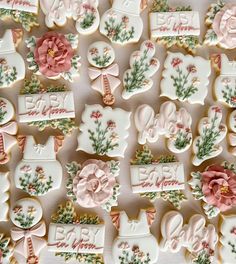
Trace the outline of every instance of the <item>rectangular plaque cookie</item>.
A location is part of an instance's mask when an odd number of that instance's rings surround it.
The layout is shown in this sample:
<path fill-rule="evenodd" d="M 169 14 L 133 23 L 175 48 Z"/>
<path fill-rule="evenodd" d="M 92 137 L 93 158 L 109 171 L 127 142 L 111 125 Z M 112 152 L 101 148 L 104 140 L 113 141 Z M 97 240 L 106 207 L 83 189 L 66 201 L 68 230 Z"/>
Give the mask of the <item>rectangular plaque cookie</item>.
<path fill-rule="evenodd" d="M 37 14 L 38 12 L 38 0 L 0 0 L 0 8 L 14 10 L 22 11 L 27 12 L 33 13 Z"/>

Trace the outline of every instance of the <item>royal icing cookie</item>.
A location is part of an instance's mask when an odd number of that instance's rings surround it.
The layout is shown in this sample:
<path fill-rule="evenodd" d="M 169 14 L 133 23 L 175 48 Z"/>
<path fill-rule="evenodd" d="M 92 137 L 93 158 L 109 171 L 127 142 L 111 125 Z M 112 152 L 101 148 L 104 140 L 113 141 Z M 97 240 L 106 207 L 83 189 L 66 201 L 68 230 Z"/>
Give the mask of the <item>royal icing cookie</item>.
<path fill-rule="evenodd" d="M 205 37 L 204 44 L 211 46 L 219 45 L 222 48 L 228 49 L 232 49 L 236 48 L 236 32 L 235 34 L 236 28 L 235 22 L 236 16 L 236 5 L 234 1 L 231 1 L 231 3 L 225 3 L 221 0 L 216 3 L 211 4 L 210 8 L 206 16 L 206 22 L 205 22 L 208 27 Z"/>
<path fill-rule="evenodd" d="M 106 36 L 111 42 L 124 45 L 129 43 L 138 42 L 140 38 L 143 31 L 143 22 L 140 16 L 141 8 L 141 0 L 135 0 L 137 1 L 129 0 L 114 0 L 112 4 L 112 8 L 106 11 L 101 18 L 100 27 L 100 33 Z"/>
<path fill-rule="evenodd" d="M 98 10 L 98 6 L 99 0 L 78 0 L 80 1 L 74 0 L 40 0 L 40 5 L 42 10 L 45 15 L 45 22 L 47 27 L 51 28 L 55 25 L 61 26 L 65 25 L 68 19 L 72 18 L 76 22 L 75 26 L 77 31 L 81 34 L 85 34 L 85 35 L 94 33 L 97 29 L 99 25 L 100 19 Z"/>
<path fill-rule="evenodd" d="M 4 98 L 0 97 L 0 164 L 4 164 L 8 162 L 10 158 L 10 154 L 9 153 L 11 149 L 17 142 L 15 136 L 17 132 L 18 128 L 17 122 L 15 121 L 10 121 L 14 118 L 15 112 L 14 108 L 11 102 Z"/>
<path fill-rule="evenodd" d="M 230 146 L 231 146 L 229 150 L 232 155 L 236 156 L 236 110 L 234 110 L 234 111 L 230 113 L 229 118 L 228 125 L 229 123 L 229 128 L 231 131 L 228 135 L 228 139 Z"/>
<path fill-rule="evenodd" d="M 158 43 L 163 44 L 168 48 L 174 45 L 185 48 L 189 51 L 194 52 L 199 45 L 200 27 L 200 20 L 198 12 L 192 10 L 190 6 L 184 7 L 179 7 L 173 8 L 168 5 L 168 0 L 153 0 L 152 3 L 151 11 L 149 15 L 150 21 L 150 32 L 151 38 L 158 42 Z"/>
<path fill-rule="evenodd" d="M 42 217 L 42 208 L 40 204 L 37 200 L 30 198 L 24 198 L 17 201 L 15 205 L 11 208 L 10 215 L 11 220 L 16 227 L 11 228 L 11 236 L 15 244 L 14 252 L 24 257 L 26 263 L 39 263 L 39 255 L 42 249 L 46 246 L 46 242 L 44 238 L 46 231 L 46 226 L 44 221 L 40 221 Z"/>
<path fill-rule="evenodd" d="M 123 99 L 128 99 L 132 96 L 146 91 L 152 88 L 153 82 L 151 78 L 157 71 L 159 68 L 160 64 L 157 58 L 153 58 L 155 51 L 155 44 L 149 40 L 145 40 L 141 45 L 140 50 L 135 51 L 131 54 L 130 61 L 130 66 L 131 68 L 126 71 L 123 76 L 123 85 L 124 89 L 122 95 Z"/>
<path fill-rule="evenodd" d="M 131 113 L 119 108 L 112 109 L 111 107 L 107 107 L 103 108 L 102 106 L 97 104 L 98 105 L 85 105 L 85 109 L 82 115 L 82 123 L 79 128 L 80 132 L 78 138 L 78 146 L 77 150 L 82 150 L 88 153 L 93 154 L 102 155 L 100 156 L 106 155 L 110 157 L 124 157 L 124 153 L 127 147 L 127 142 L 126 140 L 129 135 L 128 129 L 130 126 L 130 117 Z"/>
<path fill-rule="evenodd" d="M 47 140 L 45 144 L 40 144 L 36 142 L 33 136 L 19 136 L 18 139 L 21 150 L 23 154 L 22 160 L 17 165 L 15 170 L 14 179 L 16 187 L 26 192 L 32 196 L 41 196 L 46 194 L 49 192 L 60 188 L 62 179 L 62 167 L 60 163 L 56 160 L 56 155 L 62 145 L 63 140 L 63 136 L 50 136 Z"/>
<path fill-rule="evenodd" d="M 183 102 L 187 101 L 192 104 L 198 103 L 203 105 L 208 92 L 209 77 L 211 73 L 211 66 L 210 61 L 198 56 L 194 57 L 190 55 L 185 55 L 181 53 L 176 53 L 168 52 L 168 54 L 164 64 L 164 69 L 162 73 L 162 80 L 160 85 L 161 91 L 161 95 L 169 98 L 173 100 L 177 99 Z"/>
<path fill-rule="evenodd" d="M 104 162 L 100 160 L 90 159 L 81 164 L 75 163 L 77 162 L 68 163 L 66 167 L 69 175 L 67 187 L 67 194 L 73 201 L 78 203 L 80 206 L 88 208 L 101 207 L 107 211 L 110 211 L 112 207 L 117 205 L 118 203 L 117 199 L 119 194 L 120 186 L 121 185 L 116 182 L 116 178 L 119 174 L 120 169 L 118 161 L 110 161 Z"/>
<path fill-rule="evenodd" d="M 36 38 L 34 35 L 26 40 L 26 45 L 30 50 L 27 56 L 27 61 L 29 62 L 28 69 L 32 71 L 34 74 L 41 75 L 51 79 L 58 79 L 61 77 L 68 81 L 73 82 L 75 77 L 79 76 L 79 70 L 81 65 L 80 60 L 80 56 L 76 52 L 78 45 L 78 35 L 70 34 L 65 35 L 55 32 L 51 31 L 44 34 L 41 38 Z"/>
<path fill-rule="evenodd" d="M 208 218 L 212 218 L 217 216 L 220 213 L 227 211 L 236 206 L 236 172 L 235 165 L 225 162 L 220 165 L 214 164 L 206 168 L 204 172 L 191 172 L 192 179 L 189 183 L 191 187 L 194 198 L 203 202 L 203 208 Z M 214 185 L 214 188 L 211 187 Z"/>
<path fill-rule="evenodd" d="M 223 151 L 223 147 L 218 144 L 226 137 L 227 131 L 227 126 L 221 122 L 222 118 L 222 109 L 217 106 L 211 106 L 208 111 L 208 116 L 201 119 L 198 125 L 198 130 L 199 136 L 196 137 L 193 142 L 193 150 L 194 156 L 192 161 L 193 165 L 198 166 L 204 161 L 215 157 L 219 155 Z"/>
<path fill-rule="evenodd" d="M 5 172 L 0 172 L 0 183 L 1 181 L 0 190 L 0 222 L 3 221 L 8 221 L 9 205 L 9 200 L 10 196 L 9 193 L 10 186 L 9 177 L 9 172 L 3 173 Z M 1 252 L 1 247 L 0 250 Z"/>
<path fill-rule="evenodd" d="M 91 80 L 91 87 L 95 90 L 102 94 L 103 98 L 103 102 L 107 105 L 111 105 L 115 103 L 115 98 L 113 94 L 115 90 L 120 84 L 121 82 L 118 77 L 119 75 L 119 66 L 117 63 L 113 63 L 115 59 L 115 54 L 114 50 L 111 45 L 107 44 L 107 42 L 99 41 L 94 43 L 89 46 L 87 55 L 89 63 L 94 67 L 88 67 L 88 74 Z"/>
<path fill-rule="evenodd" d="M 159 252 L 159 247 L 155 237 L 150 233 L 150 227 L 154 221 L 156 210 L 151 208 L 151 209 L 143 210 L 145 209 L 140 210 L 139 216 L 137 220 L 133 220 L 129 219 L 125 211 L 117 212 L 112 212 L 111 217 L 114 225 L 118 231 L 118 235 L 114 242 L 112 248 L 112 253 L 114 264 L 132 263 L 147 263 L 152 264 L 156 263 L 158 258 Z"/>
<path fill-rule="evenodd" d="M 10 241 L 10 238 L 5 236 L 3 233 L 0 233 L 0 253 L 1 251 L 0 258 L 0 263 L 3 264 L 16 264 L 12 257 L 13 255 L 13 247 Z"/>
<path fill-rule="evenodd" d="M 160 108 L 159 114 L 155 114 L 154 110 L 150 106 L 145 104 L 140 106 L 136 109 L 134 119 L 136 128 L 138 132 L 138 140 L 139 144 L 144 144 L 148 142 L 152 143 L 157 141 L 162 134 L 167 140 L 167 146 L 169 150 L 175 153 L 181 153 L 187 150 L 191 146 L 192 140 L 192 133 L 191 129 L 192 119 L 189 113 L 183 108 L 181 108 L 177 111 L 175 104 L 169 101 L 162 104 Z"/>
<path fill-rule="evenodd" d="M 189 256 L 191 261 L 187 263 L 215 263 L 214 250 L 218 241 L 218 237 L 217 232 L 212 224 L 206 225 L 206 220 L 202 215 L 198 214 L 193 215 L 189 220 L 188 224 L 184 225 L 183 216 L 179 212 L 175 211 L 170 211 L 163 216 L 161 223 L 161 231 L 162 239 L 160 245 L 160 250 L 165 252 L 169 251 L 173 253 L 178 252 L 183 248 L 184 248 L 189 252 Z"/>
<path fill-rule="evenodd" d="M 2 38 L 0 38 L 0 88 L 6 88 L 12 85 L 16 82 L 25 78 L 25 64 L 23 59 L 21 55 L 16 51 L 16 47 L 21 39 L 23 33 L 21 29 L 9 29 L 7 30 L 6 30 Z M 0 5 L 1 7 L 1 3 L 0 1 Z M 1 9 L 0 7 L 0 11 L 1 13 Z"/>

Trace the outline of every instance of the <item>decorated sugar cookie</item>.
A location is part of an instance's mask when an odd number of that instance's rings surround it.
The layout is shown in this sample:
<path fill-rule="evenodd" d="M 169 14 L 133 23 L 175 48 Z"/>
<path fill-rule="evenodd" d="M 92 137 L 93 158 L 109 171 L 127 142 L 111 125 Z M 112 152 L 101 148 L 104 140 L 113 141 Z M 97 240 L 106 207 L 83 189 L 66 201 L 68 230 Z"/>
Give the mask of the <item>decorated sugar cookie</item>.
<path fill-rule="evenodd" d="M 88 67 L 88 73 L 91 80 L 91 87 L 95 90 L 102 94 L 103 98 L 103 102 L 107 105 L 111 105 L 115 103 L 115 98 L 113 94 L 116 88 L 120 85 L 121 81 L 119 79 L 119 66 L 117 63 L 113 63 L 115 58 L 115 54 L 114 50 L 111 45 L 107 44 L 107 42 L 99 41 L 94 43 L 89 46 L 87 55 L 89 63 L 94 67 Z"/>
<path fill-rule="evenodd" d="M 215 157 L 219 155 L 223 151 L 223 147 L 218 144 L 225 138 L 227 131 L 227 126 L 221 122 L 222 118 L 222 109 L 217 106 L 211 106 L 208 111 L 208 116 L 201 119 L 198 125 L 198 130 L 199 136 L 196 137 L 193 142 L 193 150 L 194 156 L 192 161 L 193 165 L 198 166 L 204 161 Z"/>
<path fill-rule="evenodd" d="M 152 88 L 153 82 L 151 78 L 157 71 L 160 65 L 159 60 L 153 57 L 155 53 L 155 44 L 148 40 L 147 40 L 142 43 L 140 50 L 132 52 L 130 59 L 130 66 L 131 68 L 126 71 L 123 76 L 123 83 L 124 89 L 122 95 L 123 99 L 128 99 L 132 96 L 146 91 Z"/>
<path fill-rule="evenodd" d="M 176 53 L 168 52 L 168 54 L 164 64 L 164 69 L 162 73 L 162 80 L 160 85 L 161 89 L 161 95 L 169 98 L 173 100 L 177 99 L 183 102 L 186 101 L 192 104 L 197 104 L 195 103 L 203 104 L 208 92 L 209 77 L 211 73 L 211 66 L 210 61 L 198 56 L 194 57 L 190 55 L 185 55 L 181 53 Z"/>
<path fill-rule="evenodd" d="M 16 47 L 20 41 L 23 33 L 21 29 L 10 29 L 6 30 L 2 38 L 0 38 L 0 88 L 7 88 L 12 85 L 16 82 L 23 79 L 25 76 L 25 64 L 23 59 L 21 55 L 16 51 Z M 1 7 L 1 2 L 0 1 L 0 5 Z M 1 12 L 1 8 L 0 9 L 0 14 Z"/>
<path fill-rule="evenodd" d="M 76 30 L 81 34 L 91 34 L 95 32 L 99 26 L 100 18 L 98 10 L 98 6 L 99 0 L 78 0 L 80 1 L 74 0 L 40 0 L 40 5 L 42 10 L 45 15 L 45 22 L 48 28 L 52 28 L 56 25 L 60 26 L 64 26 L 69 18 L 72 18 L 75 22 Z"/>
<path fill-rule="evenodd" d="M 106 36 L 111 42 L 124 45 L 129 43 L 138 42 L 140 38 L 143 31 L 143 22 L 140 16 L 141 8 L 141 0 L 135 0 L 137 1 L 129 0 L 113 0 L 112 8 L 106 11 L 101 18 L 100 27 L 100 33 Z"/>
<path fill-rule="evenodd" d="M 66 168 L 69 175 L 67 187 L 68 191 L 67 194 L 73 201 L 77 203 L 81 206 L 87 208 L 101 207 L 107 211 L 110 211 L 112 206 L 116 206 L 118 203 L 117 198 L 120 193 L 120 184 L 116 183 L 116 178 L 119 174 L 119 170 L 120 170 L 118 161 L 110 161 L 104 162 L 100 160 L 90 159 L 81 164 L 74 162 L 67 164 Z"/>
<path fill-rule="evenodd" d="M 206 16 L 206 20 L 205 22 L 208 27 L 205 37 L 204 43 L 210 46 L 215 46 L 217 45 L 222 48 L 228 49 L 232 49 L 236 48 L 236 32 L 235 34 L 236 27 L 235 23 L 236 15 L 236 5 L 234 1 L 226 3 L 222 0 L 215 0 L 216 3 L 211 4 L 210 8 Z"/>
<path fill-rule="evenodd" d="M 30 51 L 27 56 L 27 61 L 29 62 L 28 69 L 32 71 L 34 74 L 41 75 L 51 79 L 58 79 L 61 77 L 68 81 L 73 82 L 75 77 L 79 76 L 79 70 L 81 65 L 80 60 L 80 56 L 76 52 L 78 45 L 78 35 L 72 34 L 71 33 L 66 35 L 51 31 L 46 33 L 40 38 L 36 38 L 34 35 L 26 40 L 26 44 Z"/>
<path fill-rule="evenodd" d="M 24 263 L 31 264 L 29 263 L 35 264 L 39 263 L 39 256 L 42 249 L 46 246 L 46 242 L 44 238 L 46 231 L 46 226 L 44 221 L 41 221 L 42 215 L 43 214 L 41 205 L 37 200 L 30 198 L 24 198 L 17 201 L 13 207 L 11 208 L 10 215 L 11 220 L 16 227 L 11 228 L 11 236 L 15 244 L 14 252 L 24 257 L 25 261 Z"/>
<path fill-rule="evenodd" d="M 158 43 L 163 44 L 168 48 L 175 45 L 185 48 L 190 52 L 194 52 L 199 45 L 200 27 L 200 20 L 198 12 L 192 10 L 190 6 L 185 6 L 173 8 L 168 5 L 168 0 L 152 0 L 152 4 L 151 11 L 149 15 L 150 21 L 150 31 L 151 38 L 157 41 Z"/>
<path fill-rule="evenodd" d="M 118 235 L 113 244 L 112 249 L 112 253 L 114 264 L 136 263 L 144 263 L 153 264 L 157 263 L 159 252 L 159 247 L 155 237 L 150 233 L 150 227 L 154 220 L 156 211 L 152 207 L 151 209 L 141 210 L 140 211 L 138 219 L 134 220 L 129 219 L 125 211 L 117 212 L 112 212 L 111 217 L 114 225 L 118 231 Z"/>
<path fill-rule="evenodd" d="M 98 105 L 85 105 L 85 109 L 82 115 L 82 123 L 79 128 L 80 128 L 80 132 L 78 138 L 78 146 L 77 150 L 82 150 L 88 153 L 93 154 L 102 155 L 100 156 L 106 155 L 110 157 L 124 157 L 124 153 L 127 147 L 127 142 L 126 140 L 129 135 L 128 130 L 130 126 L 130 117 L 131 113 L 119 108 L 115 108 L 107 107 L 103 108 L 102 106 L 97 104 Z"/>
<path fill-rule="evenodd" d="M 10 154 L 9 153 L 11 149 L 17 142 L 15 136 L 17 132 L 18 128 L 17 122 L 11 120 L 14 118 L 15 112 L 14 108 L 11 102 L 6 99 L 2 97 L 0 97 L 0 164 L 4 164 L 8 162 L 10 158 Z"/>
<path fill-rule="evenodd" d="M 0 222 L 3 221 L 8 221 L 9 205 L 9 200 L 10 196 L 9 193 L 10 186 L 9 177 L 9 172 L 0 172 L 0 183 L 1 181 L 0 188 Z M 0 243 L 1 245 L 1 241 Z M 1 247 L 0 249 L 1 251 Z"/>
<path fill-rule="evenodd" d="M 230 147 L 229 151 L 233 154 L 232 155 L 236 156 L 236 110 L 234 110 L 234 111 L 230 113 L 228 122 L 229 126 L 229 130 L 231 131 L 228 135 L 228 139 Z"/>
<path fill-rule="evenodd" d="M 198 263 L 209 263 L 207 264 L 215 263 L 214 251 L 218 241 L 218 237 L 217 232 L 213 224 L 206 225 L 206 220 L 202 215 L 198 214 L 193 215 L 189 220 L 187 224 L 184 224 L 183 216 L 179 212 L 175 211 L 170 211 L 163 216 L 161 223 L 161 231 L 162 239 L 160 245 L 160 250 L 165 252 L 169 251 L 173 253 L 178 252 L 183 248 L 187 250 L 188 254 L 186 256 L 188 261 L 187 263 L 197 264 Z"/>
<path fill-rule="evenodd" d="M 30 126 L 37 126 L 40 131 L 43 131 L 45 128 L 50 127 L 54 129 L 58 129 L 65 135 L 71 134 L 73 129 L 75 128 L 75 112 L 73 92 L 71 91 L 67 91 L 67 88 L 63 85 L 56 85 L 58 86 L 50 85 L 44 87 L 37 78 L 37 77 L 33 75 L 30 80 L 26 80 L 24 86 L 21 90 L 21 95 L 18 96 L 18 114 L 20 123 L 26 123 Z"/>
<path fill-rule="evenodd" d="M 63 257 L 65 261 L 75 260 L 81 263 L 86 264 L 95 263 L 104 264 L 103 257 L 104 244 L 105 236 L 105 226 L 99 218 L 98 216 L 86 215 L 78 215 L 72 203 L 68 202 L 64 205 L 59 205 L 57 211 L 51 218 L 51 222 L 49 226 L 48 239 L 48 250 L 55 253 L 56 257 L 57 256 Z"/>
<path fill-rule="evenodd" d="M 230 164 L 227 162 L 225 162 L 220 165 L 214 164 L 208 167 L 202 172 L 191 172 L 192 179 L 189 183 L 191 186 L 193 195 L 197 200 L 201 200 L 203 203 L 203 208 L 209 219 L 215 217 L 219 214 L 227 211 L 236 206 L 236 169 L 234 164 Z"/>
<path fill-rule="evenodd" d="M 189 113 L 183 108 L 181 108 L 177 111 L 175 104 L 169 101 L 162 104 L 160 108 L 159 114 L 155 114 L 154 110 L 150 106 L 145 104 L 140 106 L 136 109 L 134 119 L 136 128 L 138 132 L 138 140 L 139 144 L 144 144 L 147 142 L 153 143 L 158 141 L 159 137 L 163 135 L 167 140 L 167 146 L 169 150 L 175 153 L 181 153 L 187 150 L 191 146 L 192 140 L 192 133 L 191 129 L 192 119 Z"/>
<path fill-rule="evenodd" d="M 63 136 L 50 136 L 47 140 L 45 144 L 40 144 L 36 142 L 33 136 L 19 136 L 18 139 L 20 148 L 23 154 L 22 160 L 17 166 L 15 170 L 14 179 L 16 187 L 26 192 L 32 196 L 41 196 L 46 194 L 49 192 L 60 188 L 62 179 L 62 167 L 60 163 L 56 160 L 56 155 L 62 145 L 63 140 Z"/>
<path fill-rule="evenodd" d="M 0 233 L 0 253 L 1 251 L 0 259 L 0 263 L 3 264 L 17 264 L 17 263 L 13 257 L 13 247 L 10 241 L 10 238 L 5 236 L 3 233 Z"/>

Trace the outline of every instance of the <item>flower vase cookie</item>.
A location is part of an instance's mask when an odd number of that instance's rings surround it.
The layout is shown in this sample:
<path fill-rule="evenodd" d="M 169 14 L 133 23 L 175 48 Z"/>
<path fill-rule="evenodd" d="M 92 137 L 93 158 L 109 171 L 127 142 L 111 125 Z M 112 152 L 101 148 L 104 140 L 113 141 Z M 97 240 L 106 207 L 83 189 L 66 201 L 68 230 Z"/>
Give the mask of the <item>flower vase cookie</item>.
<path fill-rule="evenodd" d="M 157 142 L 160 136 L 164 136 L 167 140 L 167 146 L 170 151 L 176 153 L 181 153 L 187 150 L 191 146 L 192 140 L 192 133 L 191 129 L 192 119 L 189 113 L 184 108 L 180 108 L 178 112 L 174 103 L 169 101 L 162 104 L 160 108 L 159 114 L 155 114 L 154 110 L 150 106 L 145 104 L 140 106 L 136 109 L 134 119 L 136 128 L 138 132 L 138 140 L 139 144 L 144 144 L 148 142 L 152 143 Z"/>
<path fill-rule="evenodd" d="M 130 61 L 130 66 L 131 68 L 126 71 L 123 76 L 123 85 L 124 89 L 122 95 L 123 99 L 128 99 L 136 94 L 142 93 L 152 88 L 153 82 L 151 78 L 157 71 L 160 65 L 158 59 L 153 57 L 155 53 L 155 44 L 149 40 L 145 40 L 141 45 L 140 50 L 135 51 L 131 54 Z"/>
<path fill-rule="evenodd" d="M 103 101 L 106 105 L 110 105 L 114 104 L 115 100 L 114 93 L 115 89 L 119 86 L 121 82 L 119 79 L 119 66 L 117 63 L 113 63 L 115 59 L 115 54 L 114 50 L 111 45 L 107 44 L 107 43 L 102 41 L 98 41 L 90 45 L 88 51 L 87 55 L 89 63 L 94 67 L 88 67 L 88 74 L 91 80 L 91 87 L 95 90 L 99 92 L 103 97 Z"/>
<path fill-rule="evenodd" d="M 104 264 L 103 255 L 104 246 L 105 238 L 105 226 L 99 218 L 98 216 L 86 215 L 80 215 L 76 212 L 72 202 L 66 202 L 66 205 L 59 205 L 56 213 L 52 215 L 51 222 L 49 226 L 48 239 L 48 250 L 55 253 L 55 256 L 59 256 L 63 258 L 65 262 L 75 260 L 80 263 L 87 264 Z"/>
<path fill-rule="evenodd" d="M 9 172 L 0 172 L 0 183 L 1 181 L 0 190 L 0 222 L 3 221 L 8 221 L 9 206 L 10 194 L 9 195 L 10 185 L 9 176 Z M 1 247 L 0 250 L 1 252 Z M 0 243 L 1 245 L 1 241 Z"/>
<path fill-rule="evenodd" d="M 40 38 L 36 38 L 34 35 L 26 40 L 26 45 L 30 50 L 27 56 L 27 61 L 29 62 L 28 69 L 32 71 L 33 73 L 38 75 L 42 75 L 50 79 L 58 79 L 61 77 L 66 80 L 73 82 L 75 77 L 78 77 L 81 64 L 80 61 L 80 56 L 76 52 L 78 45 L 78 35 L 72 34 L 70 33 L 66 35 L 56 32 L 50 31 L 46 33 Z"/>
<path fill-rule="evenodd" d="M 139 214 L 138 219 L 129 219 L 125 211 L 117 212 L 112 212 L 111 217 L 114 225 L 118 231 L 118 237 L 114 240 L 112 248 L 112 253 L 114 264 L 139 263 L 153 264 L 157 263 L 159 252 L 159 247 L 156 238 L 152 235 L 150 231 L 150 227 L 154 220 L 156 211 L 152 208 L 144 210 L 145 209 L 140 210 Z"/>
<path fill-rule="evenodd" d="M 112 4 L 112 8 L 106 11 L 101 18 L 100 27 L 100 33 L 106 36 L 111 42 L 124 45 L 130 43 L 138 42 L 140 38 L 143 31 L 143 22 L 140 16 L 141 8 L 141 0 L 135 0 L 137 1 L 129 0 L 114 0 Z"/>
<path fill-rule="evenodd" d="M 75 26 L 77 31 L 81 34 L 85 34 L 86 35 L 94 33 L 98 28 L 100 20 L 98 9 L 98 5 L 99 1 L 97 0 L 78 0 L 80 1 L 74 0 L 40 0 L 40 6 L 42 10 L 45 15 L 45 22 L 48 27 L 53 29 L 54 25 L 60 26 L 64 26 L 68 19 L 72 18 L 75 22 Z"/>
<path fill-rule="evenodd" d="M 2 233 L 0 233 L 0 263 L 3 264 L 17 264 L 17 263 L 13 257 L 13 246 L 9 237 L 7 237 Z"/>
<path fill-rule="evenodd" d="M 32 264 L 39 264 L 39 255 L 42 250 L 46 245 L 46 241 L 44 237 L 46 233 L 46 225 L 44 221 L 41 221 L 42 215 L 43 214 L 41 204 L 37 200 L 30 198 L 24 198 L 17 201 L 15 205 L 11 208 L 10 215 L 11 220 L 16 227 L 11 228 L 11 237 L 15 243 L 14 252 L 21 256 L 21 260 L 19 263 Z"/>
<path fill-rule="evenodd" d="M 232 155 L 236 156 L 236 110 L 234 110 L 234 111 L 230 113 L 228 120 L 228 123 L 230 132 L 228 134 L 228 141 L 230 146 L 229 151 Z"/>
<path fill-rule="evenodd" d="M 102 208 L 109 212 L 114 205 L 115 207 L 118 203 L 117 199 L 120 192 L 120 184 L 116 183 L 116 178 L 119 174 L 119 162 L 111 160 L 111 161 L 104 162 L 100 160 L 90 159 L 81 164 L 74 162 L 67 164 L 66 168 L 69 175 L 68 179 L 67 188 L 67 194 L 72 200 L 72 201 L 77 203 L 81 206 L 87 208 L 101 207 Z"/>

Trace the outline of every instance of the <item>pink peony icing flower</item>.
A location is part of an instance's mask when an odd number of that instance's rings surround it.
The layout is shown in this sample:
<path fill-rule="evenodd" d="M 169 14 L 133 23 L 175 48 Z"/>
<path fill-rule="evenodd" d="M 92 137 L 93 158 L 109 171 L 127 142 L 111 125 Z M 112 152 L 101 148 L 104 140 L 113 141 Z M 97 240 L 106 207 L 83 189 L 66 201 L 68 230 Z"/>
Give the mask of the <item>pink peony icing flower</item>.
<path fill-rule="evenodd" d="M 48 77 L 53 77 L 57 76 L 61 73 L 70 70 L 71 66 L 71 60 L 74 54 L 74 52 L 71 45 L 64 35 L 53 32 L 48 32 L 42 37 L 37 41 L 34 53 L 35 60 L 39 67 L 39 71 L 44 75 Z"/>

